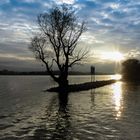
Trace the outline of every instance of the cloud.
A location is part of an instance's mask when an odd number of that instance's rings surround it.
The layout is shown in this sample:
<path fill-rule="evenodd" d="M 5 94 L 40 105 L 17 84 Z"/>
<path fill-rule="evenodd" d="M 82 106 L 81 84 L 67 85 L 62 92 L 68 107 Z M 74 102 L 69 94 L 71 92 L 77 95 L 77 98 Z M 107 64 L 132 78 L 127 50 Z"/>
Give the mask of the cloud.
<path fill-rule="evenodd" d="M 118 3 L 110 3 L 109 7 L 113 9 L 118 9 L 120 6 L 120 4 Z"/>
<path fill-rule="evenodd" d="M 32 57 L 24 57 L 11 54 L 0 54 L 0 58 L 4 58 L 3 59 L 7 58 L 11 59 L 24 60 L 22 61 L 27 60 L 25 61 L 36 60 Z"/>
<path fill-rule="evenodd" d="M 23 2 L 29 3 L 33 3 L 37 0 L 20 0 Z"/>
<path fill-rule="evenodd" d="M 140 58 L 140 49 L 133 49 L 129 51 L 125 54 L 127 58 Z"/>
<path fill-rule="evenodd" d="M 10 0 L 0 0 L 0 5 L 2 5 L 10 3 Z"/>
<path fill-rule="evenodd" d="M 60 4 L 64 3 L 69 4 L 74 4 L 75 2 L 75 0 L 56 0 L 56 2 Z"/>
<path fill-rule="evenodd" d="M 0 70 L 7 69 L 7 70 L 20 71 L 42 71 L 42 70 L 44 71 L 45 69 L 43 65 L 37 61 L 33 60 L 27 60 L 27 61 L 14 58 L 10 58 L 6 57 L 8 58 L 4 57 L 0 57 Z"/>
<path fill-rule="evenodd" d="M 26 60 L 20 60 L 26 58 L 25 57 L 29 58 L 32 54 L 28 51 L 28 47 L 30 42 L 30 39 L 34 33 L 37 28 L 36 18 L 39 13 L 44 12 L 48 10 L 53 6 L 57 4 L 61 4 L 64 3 L 69 4 L 75 7 L 77 16 L 82 20 L 86 21 L 88 31 L 82 35 L 81 40 L 82 43 L 78 44 L 82 46 L 90 47 L 95 54 L 97 50 L 102 51 L 107 51 L 111 50 L 116 46 L 124 53 L 129 54 L 129 56 L 134 56 L 140 59 L 139 55 L 140 33 L 140 4 L 139 0 L 105 0 L 61 0 L 20 0 L 22 1 L 17 0 L 11 1 L 13 0 L 0 0 L 0 7 L 1 5 L 0 14 L 1 18 L 0 19 L 0 38 L 1 36 L 0 45 L 0 54 L 10 54 L 11 56 L 15 56 L 19 58 L 21 63 L 25 62 Z M 108 63 L 96 57 L 96 60 L 95 57 L 93 62 Z M 5 58 L 6 60 L 13 59 L 12 64 L 15 59 L 16 58 L 12 57 L 10 58 Z M 2 59 L 0 63 L 4 63 L 4 59 Z M 134 51 L 128 52 L 133 49 L 138 51 Z"/>
<path fill-rule="evenodd" d="M 90 45 L 95 44 L 104 44 L 104 41 L 103 40 L 99 40 L 95 37 L 97 36 L 95 35 L 94 34 L 90 32 L 87 32 L 82 35 L 80 40 L 83 42 L 85 42 Z"/>

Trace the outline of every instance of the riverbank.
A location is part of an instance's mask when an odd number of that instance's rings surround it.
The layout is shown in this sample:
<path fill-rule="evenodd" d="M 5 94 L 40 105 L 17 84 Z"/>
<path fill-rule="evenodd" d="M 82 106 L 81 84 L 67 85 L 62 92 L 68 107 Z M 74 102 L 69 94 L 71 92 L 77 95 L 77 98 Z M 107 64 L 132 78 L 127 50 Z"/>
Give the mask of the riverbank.
<path fill-rule="evenodd" d="M 104 80 L 102 81 L 88 82 L 79 84 L 75 84 L 69 85 L 67 89 L 66 88 L 67 92 L 72 92 L 85 91 L 86 90 L 98 88 L 103 86 L 111 84 L 116 82 L 118 80 Z M 53 92 L 59 92 L 60 91 L 59 87 L 54 87 L 49 89 L 46 91 Z"/>

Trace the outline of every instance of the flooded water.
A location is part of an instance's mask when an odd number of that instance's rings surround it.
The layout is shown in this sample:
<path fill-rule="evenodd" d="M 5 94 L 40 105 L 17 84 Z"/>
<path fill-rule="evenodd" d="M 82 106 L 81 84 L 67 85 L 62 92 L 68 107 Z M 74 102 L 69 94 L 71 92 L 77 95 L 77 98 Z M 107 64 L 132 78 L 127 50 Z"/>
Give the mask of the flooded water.
<path fill-rule="evenodd" d="M 0 139 L 5 140 L 71 140 L 140 140 L 140 85 L 136 85 L 131 83 L 119 82 L 96 89 L 74 93 L 69 93 L 65 106 L 65 110 L 60 110 L 60 98 L 57 93 L 42 92 L 43 90 L 53 86 L 56 84 L 47 76 L 0 76 Z M 70 76 L 70 83 L 81 83 L 90 81 L 90 76 Z M 113 76 L 97 76 L 95 80 L 102 80 L 109 79 Z"/>

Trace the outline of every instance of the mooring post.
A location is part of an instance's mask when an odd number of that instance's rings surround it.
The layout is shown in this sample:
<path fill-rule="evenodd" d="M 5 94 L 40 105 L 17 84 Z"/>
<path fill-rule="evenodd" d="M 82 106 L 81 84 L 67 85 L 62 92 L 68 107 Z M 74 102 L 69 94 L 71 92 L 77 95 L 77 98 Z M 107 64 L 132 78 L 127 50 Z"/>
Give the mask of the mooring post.
<path fill-rule="evenodd" d="M 91 82 L 95 81 L 95 67 L 93 66 L 91 66 Z"/>

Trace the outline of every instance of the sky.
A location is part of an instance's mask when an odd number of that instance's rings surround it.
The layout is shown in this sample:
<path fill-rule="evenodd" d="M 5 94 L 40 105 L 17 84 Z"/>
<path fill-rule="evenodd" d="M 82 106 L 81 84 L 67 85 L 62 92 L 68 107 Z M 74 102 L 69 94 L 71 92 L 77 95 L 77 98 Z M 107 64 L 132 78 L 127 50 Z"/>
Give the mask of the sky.
<path fill-rule="evenodd" d="M 81 66 L 76 67 L 83 71 L 89 71 L 89 67 L 92 65 L 96 66 L 97 71 L 104 72 L 115 72 L 116 63 L 120 63 L 124 59 L 131 58 L 135 58 L 140 59 L 140 0 L 0 0 L 0 70 L 4 69 L 22 71 L 33 71 L 44 70 L 43 66 L 40 62 L 35 60 L 33 55 L 28 48 L 30 44 L 31 37 L 33 36 L 34 32 L 37 28 L 37 15 L 46 11 L 50 9 L 55 5 L 59 5 L 65 3 L 70 5 L 76 9 L 76 13 L 78 17 L 82 20 L 86 21 L 87 25 L 87 32 L 83 33 L 80 39 L 79 44 L 80 47 L 86 47 L 90 49 L 89 59 Z"/>

